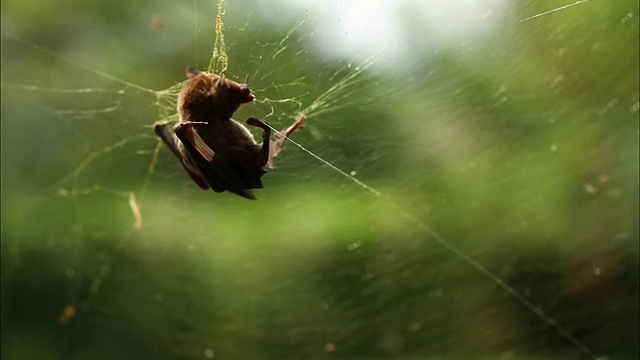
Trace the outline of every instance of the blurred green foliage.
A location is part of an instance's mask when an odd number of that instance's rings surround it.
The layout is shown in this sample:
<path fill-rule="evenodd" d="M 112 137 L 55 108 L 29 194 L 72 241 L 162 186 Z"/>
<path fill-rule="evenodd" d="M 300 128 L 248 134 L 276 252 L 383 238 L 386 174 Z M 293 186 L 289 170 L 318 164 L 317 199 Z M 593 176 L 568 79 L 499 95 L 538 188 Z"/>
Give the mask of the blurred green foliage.
<path fill-rule="evenodd" d="M 278 171 L 266 174 L 258 202 L 197 190 L 164 147 L 153 160 L 157 144 L 150 126 L 159 119 L 175 121 L 174 102 L 187 65 L 206 67 L 210 60 L 215 14 L 215 3 L 141 2 L 3 1 L 2 16 L 2 359 L 127 359 L 131 358 L 316 359 L 328 358 L 577 359 L 585 355 L 536 314 L 431 235 L 434 228 L 449 245 L 476 260 L 574 336 L 592 352 L 614 359 L 638 359 L 638 109 L 638 2 L 590 2 L 524 22 L 518 20 L 562 5 L 550 0 L 513 3 L 496 31 L 472 46 L 462 44 L 433 52 L 408 74 L 369 67 L 308 118 L 310 126 L 293 137 L 311 151 L 383 193 L 379 198 L 289 143 L 278 159 Z M 228 2 L 224 19 L 230 76 L 240 78 L 249 73 L 259 102 L 243 107 L 236 117 L 259 116 L 283 129 L 299 111 L 356 69 L 345 60 L 324 60 L 308 41 L 312 31 L 292 23 L 277 24 L 260 17 L 261 2 Z M 143 227 L 136 230 L 129 200 L 133 192 L 142 211 Z M 59 89 L 90 89 L 70 93 Z"/>

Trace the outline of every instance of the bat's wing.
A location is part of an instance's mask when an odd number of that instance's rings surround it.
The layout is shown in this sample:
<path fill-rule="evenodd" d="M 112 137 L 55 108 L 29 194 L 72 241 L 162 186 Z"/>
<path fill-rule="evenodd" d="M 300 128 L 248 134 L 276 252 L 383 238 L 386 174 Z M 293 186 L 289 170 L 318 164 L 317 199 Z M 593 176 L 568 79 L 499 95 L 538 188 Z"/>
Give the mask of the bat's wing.
<path fill-rule="evenodd" d="M 216 153 L 209 147 L 196 130 L 191 127 L 185 127 L 176 132 L 176 134 L 186 150 L 193 164 L 198 170 L 206 182 L 214 191 L 219 192 L 227 190 L 241 196 L 251 199 L 255 199 L 255 197 L 250 189 L 263 187 L 260 179 L 266 172 L 260 168 L 254 166 L 255 161 L 254 156 L 249 150 L 238 147 L 229 147 L 220 152 Z"/>
<path fill-rule="evenodd" d="M 210 187 L 206 181 L 201 175 L 195 166 L 191 164 L 190 159 L 184 156 L 181 152 L 178 145 L 179 140 L 168 124 L 159 124 L 154 127 L 156 134 L 160 137 L 163 142 L 172 152 L 177 157 L 187 173 L 188 173 L 194 182 L 202 189 L 209 189 Z"/>

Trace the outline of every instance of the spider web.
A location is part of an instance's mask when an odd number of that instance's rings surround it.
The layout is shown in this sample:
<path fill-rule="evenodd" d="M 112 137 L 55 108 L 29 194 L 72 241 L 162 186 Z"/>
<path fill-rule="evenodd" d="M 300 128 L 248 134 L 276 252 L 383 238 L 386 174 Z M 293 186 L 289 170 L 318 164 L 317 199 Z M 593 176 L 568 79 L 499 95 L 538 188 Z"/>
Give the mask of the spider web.
<path fill-rule="evenodd" d="M 612 53 L 619 53 L 620 66 L 637 67 L 637 4 L 620 4 L 607 10 L 594 0 L 570 3 L 534 2 L 510 8 L 497 0 L 463 10 L 435 6 L 421 10 L 433 18 L 459 16 L 463 21 L 500 17 L 485 29 L 473 22 L 475 34 L 448 32 L 444 38 L 422 28 L 411 8 L 379 6 L 407 18 L 412 39 L 377 38 L 395 30 L 364 24 L 371 34 L 349 34 L 347 4 L 297 6 L 293 3 L 193 2 L 193 8 L 171 3 L 127 9 L 124 24 L 110 26 L 106 8 L 73 9 L 63 3 L 58 11 L 77 11 L 76 24 L 87 32 L 62 41 L 65 29 L 31 33 L 24 26 L 25 12 L 3 3 L 2 70 L 3 229 L 2 239 L 3 335 L 2 355 L 11 358 L 157 357 L 164 358 L 509 358 L 633 358 L 637 353 L 637 332 L 620 329 L 637 329 L 637 207 L 629 201 L 638 198 L 637 116 L 638 110 L 637 73 L 599 76 L 590 73 Z M 259 117 L 281 130 L 303 112 L 310 124 L 291 138 L 277 159 L 278 171 L 267 174 L 257 202 L 198 190 L 151 131 L 155 121 L 177 121 L 175 102 L 187 65 L 227 72 L 235 80 L 249 74 L 257 101 L 240 109 L 234 118 Z M 337 31 L 353 41 L 363 37 L 378 47 L 360 47 L 325 37 Z M 574 61 L 585 48 L 596 54 L 576 70 Z M 548 51 L 552 67 L 530 59 Z M 551 87 L 564 101 L 538 97 Z M 43 30 L 63 26 L 45 17 Z M 601 28 L 576 36 L 597 21 Z M 629 40 L 636 43 L 626 52 L 620 49 Z"/>

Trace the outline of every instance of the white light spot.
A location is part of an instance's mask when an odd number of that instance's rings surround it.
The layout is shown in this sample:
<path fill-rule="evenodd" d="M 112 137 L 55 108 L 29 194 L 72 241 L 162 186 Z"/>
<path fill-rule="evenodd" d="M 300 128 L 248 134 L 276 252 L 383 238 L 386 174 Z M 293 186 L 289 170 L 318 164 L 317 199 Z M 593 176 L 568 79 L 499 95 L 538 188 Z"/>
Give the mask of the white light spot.
<path fill-rule="evenodd" d="M 558 149 L 558 148 L 557 144 L 552 144 L 550 148 L 550 149 L 552 152 L 556 152 Z"/>
<path fill-rule="evenodd" d="M 562 81 L 564 80 L 565 76 L 564 74 L 560 74 L 554 78 L 553 83 L 555 85 L 556 85 Z"/>
<path fill-rule="evenodd" d="M 493 97 L 496 98 L 506 92 L 506 90 L 507 90 L 505 85 L 501 85 L 497 91 L 493 94 Z"/>
<path fill-rule="evenodd" d="M 362 245 L 358 242 L 355 242 L 348 245 L 347 248 L 348 251 L 352 251 L 357 249 Z"/>
<path fill-rule="evenodd" d="M 599 268 L 594 268 L 593 271 L 594 275 L 599 276 L 601 273 L 601 269 Z"/>
<path fill-rule="evenodd" d="M 618 99 L 613 99 L 609 101 L 598 113 L 599 116 L 602 116 L 606 114 L 615 107 L 618 103 L 619 102 Z"/>
<path fill-rule="evenodd" d="M 351 176 L 356 176 L 357 174 L 358 173 L 354 170 L 353 169 L 350 173 Z"/>
<path fill-rule="evenodd" d="M 625 15 L 625 16 L 621 18 L 620 22 L 623 24 L 627 22 L 628 21 L 633 18 L 634 14 L 630 12 Z"/>
<path fill-rule="evenodd" d="M 476 0 L 457 2 L 442 0 L 409 0 L 403 1 L 383 0 L 318 1 L 281 0 L 277 2 L 258 2 L 265 4 L 259 12 L 269 21 L 275 24 L 292 21 L 283 16 L 283 11 L 273 11 L 275 3 L 279 3 L 291 9 L 297 8 L 306 11 L 310 20 L 304 24 L 311 28 L 306 31 L 316 33 L 308 40 L 315 41 L 314 47 L 327 57 L 364 60 L 376 57 L 375 66 L 391 69 L 396 73 L 400 71 L 408 71 L 423 66 L 425 59 L 431 59 L 436 52 L 448 47 L 460 50 L 463 41 L 475 43 L 476 39 L 485 37 L 498 29 L 502 15 L 507 13 L 510 2 L 506 0 Z M 295 10 L 286 13 L 297 14 Z"/>
<path fill-rule="evenodd" d="M 215 355 L 213 350 L 211 349 L 206 349 L 204 352 L 205 357 L 208 358 L 213 358 L 214 356 Z"/>
<path fill-rule="evenodd" d="M 493 107 L 498 107 L 507 102 L 507 100 L 508 100 L 506 96 L 504 96 L 502 97 L 494 103 Z"/>
<path fill-rule="evenodd" d="M 374 276 L 373 273 L 369 272 L 368 272 L 364 274 L 362 278 L 363 281 L 367 281 L 371 280 Z"/>
<path fill-rule="evenodd" d="M 590 183 L 586 183 L 584 187 L 586 192 L 590 194 L 595 194 L 597 192 L 597 188 L 591 184 Z"/>
<path fill-rule="evenodd" d="M 415 323 L 410 326 L 410 330 L 414 332 L 419 330 L 423 327 L 422 326 L 420 322 L 417 322 Z"/>

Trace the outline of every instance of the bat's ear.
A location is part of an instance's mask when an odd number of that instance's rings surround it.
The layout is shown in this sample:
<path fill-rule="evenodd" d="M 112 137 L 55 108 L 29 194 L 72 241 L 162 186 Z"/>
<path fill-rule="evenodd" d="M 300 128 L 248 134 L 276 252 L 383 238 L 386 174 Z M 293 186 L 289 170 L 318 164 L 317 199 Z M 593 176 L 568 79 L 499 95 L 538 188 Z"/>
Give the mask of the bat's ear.
<path fill-rule="evenodd" d="M 226 85 L 226 75 L 224 71 L 222 72 L 221 72 L 219 77 L 215 85 L 216 88 L 220 88 Z"/>
<path fill-rule="evenodd" d="M 187 77 L 192 78 L 200 74 L 200 73 L 201 72 L 194 68 L 189 66 L 189 67 L 186 68 L 185 72 Z"/>

